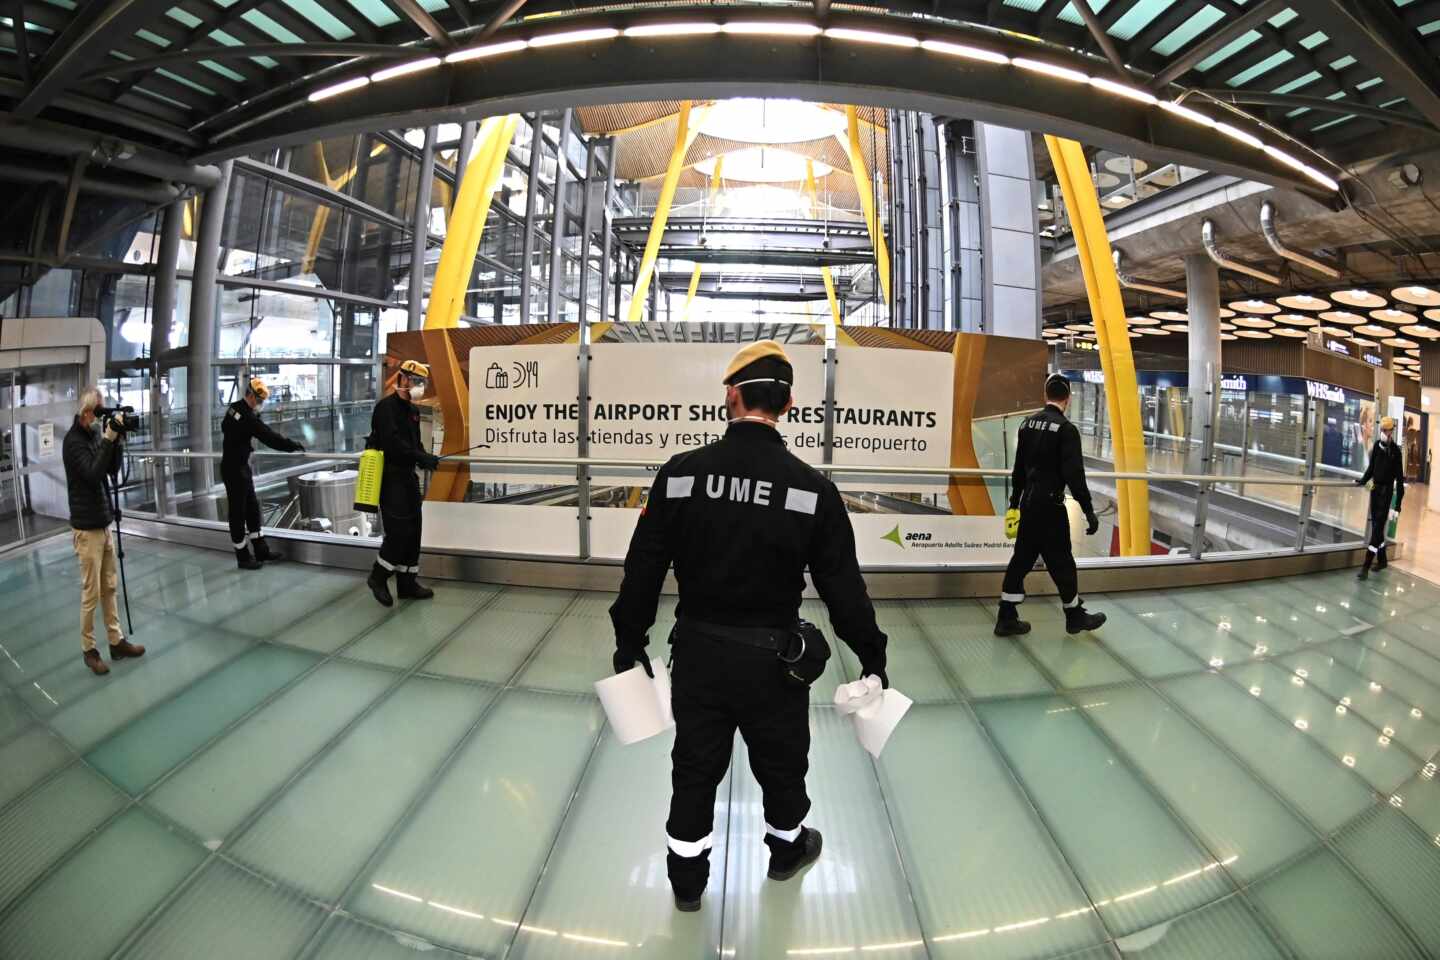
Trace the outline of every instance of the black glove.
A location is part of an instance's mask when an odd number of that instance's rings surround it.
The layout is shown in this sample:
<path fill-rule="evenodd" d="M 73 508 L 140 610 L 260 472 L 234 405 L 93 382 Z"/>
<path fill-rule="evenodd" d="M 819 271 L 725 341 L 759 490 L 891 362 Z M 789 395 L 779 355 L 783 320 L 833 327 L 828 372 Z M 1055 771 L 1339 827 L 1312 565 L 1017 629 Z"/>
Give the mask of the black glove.
<path fill-rule="evenodd" d="M 654 675 L 650 660 L 644 649 L 643 643 L 638 645 L 617 642 L 617 649 L 613 656 L 612 663 L 616 674 L 627 672 L 638 664 L 643 667 L 647 675 L 653 679 Z"/>
<path fill-rule="evenodd" d="M 300 453 L 305 452 L 305 446 L 298 442 L 292 441 L 291 452 Z"/>
<path fill-rule="evenodd" d="M 889 683 L 885 668 L 885 658 L 882 653 L 878 658 L 870 658 L 861 664 L 862 677 L 866 675 L 877 676 L 881 681 L 883 689 L 888 689 Z"/>
<path fill-rule="evenodd" d="M 1087 522 L 1086 535 L 1091 536 L 1097 533 L 1100 523 L 1098 518 L 1093 511 L 1087 511 L 1085 515 Z"/>
<path fill-rule="evenodd" d="M 421 469 L 432 472 L 438 469 L 441 460 L 436 456 L 432 454 L 423 454 L 419 462 Z"/>
<path fill-rule="evenodd" d="M 1354 481 L 1356 486 L 1364 486 L 1364 480 L 1358 478 Z"/>

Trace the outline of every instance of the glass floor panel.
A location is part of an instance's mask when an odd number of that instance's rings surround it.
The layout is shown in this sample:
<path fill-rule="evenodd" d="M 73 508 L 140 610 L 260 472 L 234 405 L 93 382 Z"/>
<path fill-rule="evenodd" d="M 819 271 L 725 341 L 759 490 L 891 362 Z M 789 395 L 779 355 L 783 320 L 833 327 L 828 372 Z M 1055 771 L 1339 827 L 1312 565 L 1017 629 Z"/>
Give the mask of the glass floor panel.
<path fill-rule="evenodd" d="M 97 679 L 81 663 L 76 625 L 55 612 L 75 608 L 78 572 L 68 542 L 50 541 L 0 560 L 0 911 L 0 958 L 327 960 L 649 958 L 668 960 L 808 957 L 1071 960 L 1440 956 L 1440 588 L 1393 569 L 1360 584 L 1346 571 L 1269 582 L 1086 597 L 1111 620 L 1097 633 L 1066 637 L 1058 603 L 1038 597 L 1024 609 L 1035 630 L 1020 641 L 993 637 L 993 600 L 884 601 L 876 607 L 890 637 L 889 676 L 916 703 L 878 761 L 864 752 L 830 704 L 835 684 L 856 675 L 855 657 L 836 639 L 823 603 L 807 599 L 802 612 L 830 636 L 835 656 L 811 692 L 810 823 L 826 834 L 821 862 L 786 884 L 767 880 L 762 803 L 739 740 L 718 793 L 710 885 L 698 914 L 676 912 L 665 875 L 671 734 L 622 747 L 608 730 L 591 685 L 611 670 L 610 594 L 438 582 L 435 601 L 379 608 L 358 573 L 287 563 L 242 575 L 230 555 L 130 538 L 126 558 L 136 637 L 150 652 Z M 664 597 L 650 638 L 652 655 L 663 659 L 676 604 Z"/>

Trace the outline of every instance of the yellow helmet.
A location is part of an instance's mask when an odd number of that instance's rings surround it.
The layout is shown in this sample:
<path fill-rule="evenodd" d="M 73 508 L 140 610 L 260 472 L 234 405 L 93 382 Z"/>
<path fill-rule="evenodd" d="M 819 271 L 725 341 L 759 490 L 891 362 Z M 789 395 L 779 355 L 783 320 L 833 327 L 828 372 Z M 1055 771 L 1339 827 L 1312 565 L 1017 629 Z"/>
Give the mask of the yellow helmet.
<path fill-rule="evenodd" d="M 270 392 L 268 387 L 260 377 L 251 377 L 248 383 L 248 389 L 253 394 L 262 402 L 268 399 Z"/>
<path fill-rule="evenodd" d="M 1382 431 L 1394 431 L 1396 424 L 1395 419 L 1389 416 L 1383 416 L 1380 422 L 1380 427 Z"/>
<path fill-rule="evenodd" d="M 404 373 L 410 376 L 427 380 L 430 379 L 430 368 L 425 364 L 412 359 L 403 361 L 400 366 L 400 372 Z"/>

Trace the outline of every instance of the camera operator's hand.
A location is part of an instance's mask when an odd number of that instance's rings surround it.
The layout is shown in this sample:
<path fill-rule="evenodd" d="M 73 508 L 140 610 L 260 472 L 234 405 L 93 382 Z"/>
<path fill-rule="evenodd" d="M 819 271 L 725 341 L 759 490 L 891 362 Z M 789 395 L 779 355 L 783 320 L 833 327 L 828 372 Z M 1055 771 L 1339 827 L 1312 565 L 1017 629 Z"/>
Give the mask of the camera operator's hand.
<path fill-rule="evenodd" d="M 104 424 L 103 435 L 104 439 L 113 442 L 117 441 L 120 435 L 115 426 L 114 419 L 107 417 Z"/>

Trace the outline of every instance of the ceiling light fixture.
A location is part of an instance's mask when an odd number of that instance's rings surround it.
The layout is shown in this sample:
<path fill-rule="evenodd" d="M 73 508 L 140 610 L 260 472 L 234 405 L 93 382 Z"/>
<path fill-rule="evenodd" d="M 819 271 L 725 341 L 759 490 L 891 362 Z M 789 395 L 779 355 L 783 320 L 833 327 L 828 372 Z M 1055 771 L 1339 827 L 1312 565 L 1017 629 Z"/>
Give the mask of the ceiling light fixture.
<path fill-rule="evenodd" d="M 828 38 L 866 43 L 901 47 L 916 48 L 920 47 L 920 42 L 917 38 L 885 32 L 846 28 L 826 28 L 823 34 Z"/>
<path fill-rule="evenodd" d="M 368 76 L 361 76 L 331 85 L 312 92 L 307 97 L 310 103 L 319 102 L 347 92 L 362 88 L 369 85 L 371 81 Z"/>
<path fill-rule="evenodd" d="M 1157 98 L 1145 90 L 1101 77 L 1090 77 L 1089 82 L 1092 86 L 1123 97 L 1152 105 L 1158 103 Z"/>
<path fill-rule="evenodd" d="M 721 32 L 721 25 L 717 23 L 693 22 L 694 23 L 650 24 L 624 28 L 623 35 L 628 38 L 667 37 L 715 34 Z"/>
<path fill-rule="evenodd" d="M 1159 107 L 1173 114 L 1207 127 L 1216 127 L 1216 121 L 1209 117 L 1177 102 L 1169 101 L 1159 101 Z"/>
<path fill-rule="evenodd" d="M 1090 76 L 1077 70 L 1027 58 L 1017 57 L 1011 60 L 1012 64 L 1025 70 L 1077 83 L 1089 83 Z"/>
<path fill-rule="evenodd" d="M 926 40 L 921 43 L 921 47 L 927 51 L 996 64 L 1007 64 L 1011 62 L 1008 56 L 968 45 L 932 40 Z"/>
<path fill-rule="evenodd" d="M 400 76 L 406 75 L 430 69 L 440 66 L 442 62 L 440 58 L 432 56 L 383 69 L 371 75 L 371 81 L 378 83 Z"/>
<path fill-rule="evenodd" d="M 814 24 L 791 22 L 738 21 L 727 23 L 722 26 L 722 32 L 729 34 L 746 35 L 797 36 L 812 37 L 821 34 L 821 28 Z"/>
<path fill-rule="evenodd" d="M 1264 145 L 1260 139 L 1249 133 L 1224 122 L 1217 121 L 1214 126 L 1217 131 L 1236 140 L 1254 148 L 1263 149 Z"/>
<path fill-rule="evenodd" d="M 532 48 L 543 48 L 606 39 L 610 39 L 620 36 L 620 30 L 613 28 L 592 28 L 538 36 L 531 39 L 528 44 Z"/>
<path fill-rule="evenodd" d="M 464 49 L 449 54 L 443 59 L 449 64 L 514 52 L 525 49 L 529 44 L 523 40 L 512 40 Z"/>

